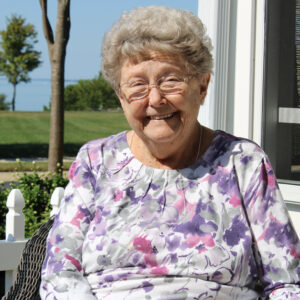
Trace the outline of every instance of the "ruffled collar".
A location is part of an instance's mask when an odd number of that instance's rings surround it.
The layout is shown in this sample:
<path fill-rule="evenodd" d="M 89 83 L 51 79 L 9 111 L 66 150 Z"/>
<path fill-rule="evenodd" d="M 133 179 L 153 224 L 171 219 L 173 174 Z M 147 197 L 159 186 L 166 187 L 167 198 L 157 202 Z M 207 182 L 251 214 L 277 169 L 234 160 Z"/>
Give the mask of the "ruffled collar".
<path fill-rule="evenodd" d="M 207 172 L 207 168 L 212 166 L 215 162 L 216 159 L 220 154 L 225 153 L 232 141 L 237 139 L 235 137 L 220 130 L 217 130 L 212 142 L 201 157 L 191 165 L 182 169 L 158 169 L 145 165 L 134 156 L 129 147 L 126 136 L 127 131 L 123 131 L 116 135 L 110 137 L 107 143 L 108 148 L 115 152 L 115 162 L 109 165 L 110 172 L 115 174 L 121 171 L 122 169 L 127 167 L 137 172 L 142 169 L 144 173 L 161 176 L 167 173 L 169 177 L 176 177 L 180 174 L 184 177 L 191 179 L 199 178 L 203 172 Z"/>

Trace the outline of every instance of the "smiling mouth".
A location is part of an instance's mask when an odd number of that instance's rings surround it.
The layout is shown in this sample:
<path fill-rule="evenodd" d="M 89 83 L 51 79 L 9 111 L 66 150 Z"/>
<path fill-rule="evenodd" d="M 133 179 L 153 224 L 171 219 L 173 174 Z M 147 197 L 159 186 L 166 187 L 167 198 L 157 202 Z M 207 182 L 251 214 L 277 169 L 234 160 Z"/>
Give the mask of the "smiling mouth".
<path fill-rule="evenodd" d="M 169 118 L 173 116 L 174 114 L 175 116 L 175 112 L 165 115 L 157 116 L 150 116 L 149 118 L 152 120 L 160 120 Z"/>

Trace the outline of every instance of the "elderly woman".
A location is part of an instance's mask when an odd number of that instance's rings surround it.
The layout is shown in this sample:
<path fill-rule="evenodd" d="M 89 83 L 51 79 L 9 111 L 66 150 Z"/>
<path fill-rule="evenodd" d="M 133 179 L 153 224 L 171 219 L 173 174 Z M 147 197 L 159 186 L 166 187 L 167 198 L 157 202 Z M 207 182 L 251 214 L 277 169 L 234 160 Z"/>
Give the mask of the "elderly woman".
<path fill-rule="evenodd" d="M 48 238 L 47 254 L 43 266 L 40 292 L 43 299 L 222 299 L 300 299 L 299 279 L 300 275 L 300 251 L 299 242 L 291 224 L 281 198 L 277 183 L 266 154 L 253 142 L 233 136 L 222 131 L 213 131 L 199 124 L 197 120 L 199 109 L 204 101 L 212 70 L 211 43 L 200 20 L 190 12 L 164 7 L 141 7 L 124 14 L 105 36 L 102 51 L 102 72 L 118 94 L 125 115 L 132 130 L 90 142 L 83 146 L 70 170 L 70 181 L 66 189 L 64 200 Z"/>

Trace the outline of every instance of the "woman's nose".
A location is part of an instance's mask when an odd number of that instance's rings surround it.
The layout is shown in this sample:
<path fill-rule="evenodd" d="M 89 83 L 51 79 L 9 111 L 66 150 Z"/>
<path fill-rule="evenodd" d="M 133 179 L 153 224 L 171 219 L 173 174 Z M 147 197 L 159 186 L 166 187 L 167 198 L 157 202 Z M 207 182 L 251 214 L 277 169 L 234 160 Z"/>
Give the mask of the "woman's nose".
<path fill-rule="evenodd" d="M 154 85 L 149 85 L 149 90 L 150 88 L 148 99 L 149 97 L 149 105 L 154 106 L 160 106 L 162 103 L 163 98 L 159 89 L 159 87 L 153 84 Z"/>

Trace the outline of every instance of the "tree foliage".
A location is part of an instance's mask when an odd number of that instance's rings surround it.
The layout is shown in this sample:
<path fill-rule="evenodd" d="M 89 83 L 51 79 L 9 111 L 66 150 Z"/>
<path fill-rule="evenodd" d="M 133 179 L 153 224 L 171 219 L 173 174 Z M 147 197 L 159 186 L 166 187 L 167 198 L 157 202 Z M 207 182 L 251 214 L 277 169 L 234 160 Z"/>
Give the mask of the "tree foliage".
<path fill-rule="evenodd" d="M 6 102 L 5 103 L 6 95 L 2 94 L 0 94 L 0 111 L 3 110 L 1 111 L 5 110 L 9 110 L 10 108 L 10 103 Z"/>
<path fill-rule="evenodd" d="M 114 91 L 100 73 L 98 77 L 91 80 L 79 80 L 79 83 L 69 85 L 65 87 L 64 96 L 65 94 L 65 110 L 74 111 L 90 110 L 95 111 L 105 109 L 115 108 L 120 107 L 119 101 Z"/>
<path fill-rule="evenodd" d="M 37 42 L 37 32 L 32 24 L 26 24 L 26 20 L 20 16 L 14 15 L 7 19 L 7 25 L 6 29 L 0 31 L 0 35 L 1 39 L 0 44 L 0 73 L 4 74 L 13 86 L 12 110 L 15 110 L 15 105 L 16 87 L 18 83 L 30 81 L 29 73 L 40 65 L 40 52 L 34 50 L 34 46 Z"/>

